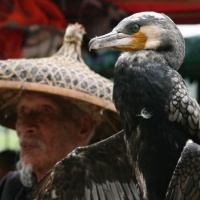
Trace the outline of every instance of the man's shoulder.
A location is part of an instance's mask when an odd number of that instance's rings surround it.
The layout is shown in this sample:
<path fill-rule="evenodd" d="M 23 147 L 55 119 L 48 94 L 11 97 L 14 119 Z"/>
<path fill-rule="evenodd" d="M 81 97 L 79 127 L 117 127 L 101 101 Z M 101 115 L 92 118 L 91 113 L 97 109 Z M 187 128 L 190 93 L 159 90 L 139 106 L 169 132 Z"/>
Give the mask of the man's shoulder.
<path fill-rule="evenodd" d="M 11 172 L 10 172 L 4 177 L 0 183 L 0 188 L 5 186 L 9 185 L 9 186 L 17 184 L 17 185 L 22 183 L 20 181 L 20 176 L 18 171 L 13 171 Z"/>
<path fill-rule="evenodd" d="M 11 172 L 9 172 L 2 180 L 0 183 L 0 200 L 8 199 L 12 199 L 12 197 L 14 197 L 19 191 L 23 186 L 20 181 L 20 177 L 19 172 L 15 171 Z"/>
<path fill-rule="evenodd" d="M 17 180 L 21 181 L 19 180 L 20 176 L 18 171 L 11 171 L 9 172 L 8 172 L 6 176 L 3 178 L 1 182 L 3 181 L 12 180 Z"/>

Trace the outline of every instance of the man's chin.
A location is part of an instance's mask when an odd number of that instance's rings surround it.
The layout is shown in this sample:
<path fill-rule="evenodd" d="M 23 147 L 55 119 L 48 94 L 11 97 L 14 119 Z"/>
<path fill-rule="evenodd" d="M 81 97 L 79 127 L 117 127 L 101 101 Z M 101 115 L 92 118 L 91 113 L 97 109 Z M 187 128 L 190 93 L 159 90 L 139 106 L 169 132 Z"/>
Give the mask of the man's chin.
<path fill-rule="evenodd" d="M 36 179 L 36 178 L 32 170 L 32 168 L 31 164 L 23 162 L 24 161 L 19 161 L 17 164 L 17 170 L 19 171 L 20 175 L 20 179 L 22 183 L 25 187 L 33 187 L 36 182 L 37 182 Z"/>

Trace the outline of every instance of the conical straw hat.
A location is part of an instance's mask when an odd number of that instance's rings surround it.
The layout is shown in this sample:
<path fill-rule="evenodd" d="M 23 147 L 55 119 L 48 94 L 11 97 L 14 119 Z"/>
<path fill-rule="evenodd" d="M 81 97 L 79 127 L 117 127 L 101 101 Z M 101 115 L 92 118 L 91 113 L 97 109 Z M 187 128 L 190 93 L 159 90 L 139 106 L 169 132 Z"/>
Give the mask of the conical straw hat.
<path fill-rule="evenodd" d="M 94 120 L 98 123 L 94 141 L 107 137 L 115 133 L 121 129 L 121 122 L 112 101 L 113 82 L 103 77 L 91 70 L 89 68 L 84 62 L 81 56 L 81 43 L 85 30 L 83 26 L 79 24 L 69 24 L 66 31 L 63 44 L 56 54 L 50 57 L 30 59 L 11 59 L 0 61 L 0 124 L 6 127 L 15 129 L 16 116 L 16 107 L 21 95 L 25 91 L 34 91 L 59 96 L 77 105 L 84 111 L 90 114 Z"/>

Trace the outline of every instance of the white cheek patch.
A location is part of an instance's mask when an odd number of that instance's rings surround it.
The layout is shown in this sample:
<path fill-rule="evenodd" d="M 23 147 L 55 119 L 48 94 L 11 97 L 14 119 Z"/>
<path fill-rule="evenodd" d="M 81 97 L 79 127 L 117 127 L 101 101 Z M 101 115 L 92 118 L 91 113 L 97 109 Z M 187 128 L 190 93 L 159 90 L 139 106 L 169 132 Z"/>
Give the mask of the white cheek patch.
<path fill-rule="evenodd" d="M 144 49 L 154 49 L 154 50 L 158 48 L 159 47 L 161 43 L 161 39 L 162 29 L 158 28 L 160 27 L 154 26 L 144 26 L 142 27 L 141 27 L 140 31 L 147 37 L 147 41 L 146 41 Z"/>

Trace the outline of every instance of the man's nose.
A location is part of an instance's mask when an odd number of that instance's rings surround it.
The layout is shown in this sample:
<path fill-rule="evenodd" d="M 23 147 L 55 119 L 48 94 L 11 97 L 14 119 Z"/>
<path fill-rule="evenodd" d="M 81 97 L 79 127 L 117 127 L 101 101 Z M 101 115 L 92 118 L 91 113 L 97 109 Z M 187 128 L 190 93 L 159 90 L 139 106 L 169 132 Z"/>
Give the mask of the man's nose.
<path fill-rule="evenodd" d="M 28 119 L 21 119 L 17 121 L 16 125 L 16 129 L 18 133 L 31 134 L 32 134 L 36 133 L 37 127 L 37 121 L 36 119 L 32 119 L 26 118 Z"/>

